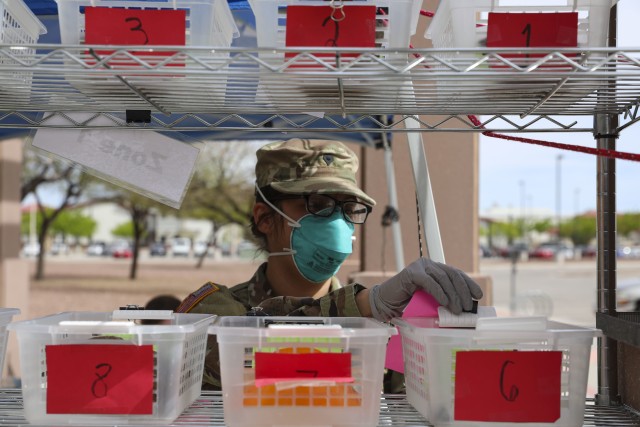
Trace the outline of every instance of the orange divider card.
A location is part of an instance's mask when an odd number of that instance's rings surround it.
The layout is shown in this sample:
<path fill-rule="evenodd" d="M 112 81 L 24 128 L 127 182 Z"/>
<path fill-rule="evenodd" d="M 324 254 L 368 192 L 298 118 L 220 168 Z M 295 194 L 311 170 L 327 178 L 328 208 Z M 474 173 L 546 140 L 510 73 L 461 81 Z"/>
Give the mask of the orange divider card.
<path fill-rule="evenodd" d="M 335 10 L 329 6 L 287 6 L 286 34 L 285 47 L 355 47 L 368 48 L 375 47 L 376 13 L 376 6 L 344 6 L 340 9 Z M 315 55 L 320 57 L 335 55 L 328 53 Z M 358 53 L 343 55 L 347 57 L 356 57 Z M 286 53 L 287 58 L 295 56 L 295 53 Z"/>
<path fill-rule="evenodd" d="M 154 372 L 153 345 L 113 345 L 109 344 L 87 345 L 47 345 L 45 349 L 47 373 L 47 414 L 152 414 Z"/>
<path fill-rule="evenodd" d="M 560 418 L 562 351 L 460 351 L 456 353 L 454 419 L 460 421 L 505 422 L 531 422 L 552 423 Z"/>
<path fill-rule="evenodd" d="M 577 12 L 559 13 L 495 13 L 489 13 L 487 33 L 487 47 L 527 47 L 552 48 L 577 47 L 578 17 Z M 531 64 L 531 58 L 543 58 L 546 54 L 502 54 L 501 56 L 510 60 L 521 66 L 527 66 Z M 565 63 L 560 64 L 546 64 L 540 69 L 564 67 L 569 68 Z M 490 67 L 495 68 L 506 68 L 507 66 L 497 61 L 490 61 Z M 529 59 L 520 63 L 516 60 L 525 58 Z M 568 57 L 577 56 L 574 54 L 567 54 Z"/>
<path fill-rule="evenodd" d="M 353 382 L 354 380 L 351 374 L 351 353 L 276 353 L 256 352 L 255 357 L 255 384 L 259 387 L 286 381 L 296 381 L 312 379 L 339 382 Z"/>

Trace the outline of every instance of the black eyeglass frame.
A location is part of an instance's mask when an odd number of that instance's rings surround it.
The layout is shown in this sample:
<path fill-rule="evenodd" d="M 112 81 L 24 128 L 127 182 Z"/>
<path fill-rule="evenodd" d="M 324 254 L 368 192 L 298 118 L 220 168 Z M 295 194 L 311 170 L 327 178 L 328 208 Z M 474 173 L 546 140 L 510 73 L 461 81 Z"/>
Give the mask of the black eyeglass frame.
<path fill-rule="evenodd" d="M 305 207 L 308 213 L 317 216 L 324 217 L 328 217 L 332 215 L 337 207 L 339 207 L 345 220 L 354 224 L 364 224 L 366 221 L 373 208 L 369 205 L 363 202 L 356 200 L 349 200 L 341 201 L 334 198 L 327 194 L 318 193 L 306 194 L 294 194 L 278 193 L 280 194 L 268 196 L 265 194 L 269 201 L 273 202 L 281 200 L 288 200 L 305 199 Z M 321 215 L 317 212 L 312 212 L 309 208 L 309 198 L 312 196 L 320 196 L 325 197 L 333 201 L 334 203 L 333 209 L 326 215 Z M 365 207 L 366 211 L 365 217 L 362 222 L 355 222 L 345 214 L 344 203 L 356 203 Z"/>

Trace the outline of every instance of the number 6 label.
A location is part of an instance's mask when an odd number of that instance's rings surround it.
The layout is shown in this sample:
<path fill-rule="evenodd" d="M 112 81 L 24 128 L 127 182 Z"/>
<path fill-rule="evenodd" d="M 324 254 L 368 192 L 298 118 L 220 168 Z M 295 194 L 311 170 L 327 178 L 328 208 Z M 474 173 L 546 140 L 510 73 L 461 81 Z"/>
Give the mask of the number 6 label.
<path fill-rule="evenodd" d="M 454 420 L 461 421 L 504 422 L 529 422 L 552 423 L 560 418 L 562 351 L 480 351 L 460 351 L 456 352 L 455 376 Z"/>
<path fill-rule="evenodd" d="M 76 345 L 49 345 L 45 347 L 47 376 L 46 414 L 134 414 L 139 415 L 152 414 L 153 407 L 154 359 L 152 344 L 143 346 L 102 344 L 92 345 L 80 344 Z"/>

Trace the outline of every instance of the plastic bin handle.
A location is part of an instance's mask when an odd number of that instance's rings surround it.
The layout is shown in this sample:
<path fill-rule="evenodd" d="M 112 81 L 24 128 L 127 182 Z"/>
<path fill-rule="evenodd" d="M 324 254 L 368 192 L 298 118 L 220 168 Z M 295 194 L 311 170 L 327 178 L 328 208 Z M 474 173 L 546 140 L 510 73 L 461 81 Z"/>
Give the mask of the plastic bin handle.
<path fill-rule="evenodd" d="M 59 328 L 57 332 L 82 333 L 123 333 L 128 331 L 132 327 L 136 326 L 134 322 L 130 321 L 61 321 L 57 324 Z"/>
<path fill-rule="evenodd" d="M 481 331 L 545 331 L 547 328 L 547 317 L 531 316 L 533 317 L 506 317 L 502 318 L 496 317 L 483 317 L 477 319 L 476 330 Z"/>
<path fill-rule="evenodd" d="M 138 320 L 142 319 L 165 320 L 169 320 L 174 318 L 174 312 L 170 310 L 114 310 L 111 317 L 115 320 Z"/>
<path fill-rule="evenodd" d="M 293 336 L 296 337 L 332 337 L 341 336 L 342 332 L 342 327 L 339 325 L 326 325 L 304 324 L 272 324 L 268 326 L 268 336 L 289 337 Z"/>

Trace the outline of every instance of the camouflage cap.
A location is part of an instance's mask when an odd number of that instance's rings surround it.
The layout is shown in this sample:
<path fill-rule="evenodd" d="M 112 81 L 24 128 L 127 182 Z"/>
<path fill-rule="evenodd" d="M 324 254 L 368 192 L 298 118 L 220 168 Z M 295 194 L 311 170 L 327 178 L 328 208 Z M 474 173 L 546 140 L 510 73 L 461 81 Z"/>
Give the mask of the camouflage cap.
<path fill-rule="evenodd" d="M 362 191 L 357 185 L 356 174 L 359 164 L 356 154 L 346 146 L 338 141 L 300 139 L 296 138 L 285 141 L 280 141 L 268 144 L 260 148 L 257 152 L 257 162 L 255 170 L 257 186 L 261 188 L 269 185 L 277 191 L 288 194 L 309 194 L 314 193 L 351 195 L 370 205 L 375 205 L 375 200 Z"/>

